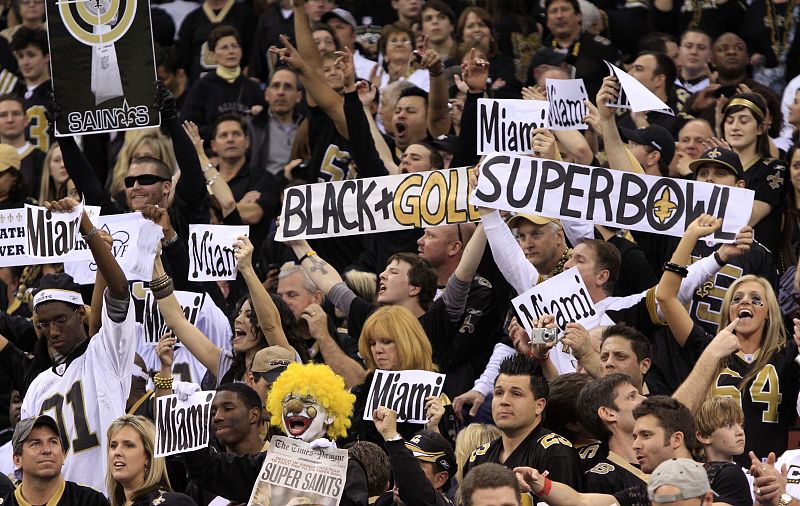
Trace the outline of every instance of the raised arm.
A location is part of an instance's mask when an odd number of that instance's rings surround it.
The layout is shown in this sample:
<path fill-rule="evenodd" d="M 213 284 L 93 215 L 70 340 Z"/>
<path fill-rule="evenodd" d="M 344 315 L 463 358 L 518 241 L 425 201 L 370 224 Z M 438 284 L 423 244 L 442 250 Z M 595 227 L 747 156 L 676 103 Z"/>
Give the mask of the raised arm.
<path fill-rule="evenodd" d="M 343 111 L 343 97 L 330 88 L 315 69 L 322 67 L 316 66 L 311 62 L 305 59 L 302 52 L 297 50 L 285 36 L 281 35 L 280 39 L 285 48 L 271 48 L 270 51 L 278 55 L 281 62 L 287 65 L 297 73 L 311 100 L 308 101 L 310 106 L 318 105 L 333 121 L 338 131 L 343 137 L 348 138 L 347 126 Z M 318 54 L 316 48 L 313 53 Z"/>
<path fill-rule="evenodd" d="M 449 98 L 447 79 L 444 74 L 444 66 L 440 55 L 428 46 L 428 35 L 424 37 L 422 50 L 417 52 L 421 59 L 420 66 L 428 70 L 430 87 L 427 108 L 427 128 L 430 135 L 435 138 L 450 133 L 451 119 L 448 106 Z"/>
<path fill-rule="evenodd" d="M 673 394 L 672 397 L 688 407 L 693 415 L 697 412 L 707 396 L 709 389 L 717 374 L 717 369 L 719 362 L 740 349 L 740 343 L 734 332 L 740 320 L 736 317 L 726 328 L 719 332 L 709 344 L 698 359 L 689 375 Z"/>
<path fill-rule="evenodd" d="M 721 221 L 708 214 L 703 214 L 693 221 L 686 230 L 681 240 L 673 253 L 671 260 L 664 270 L 656 290 L 656 297 L 661 312 L 668 324 L 673 335 L 680 346 L 684 346 L 695 324 L 683 304 L 679 301 L 678 296 L 683 276 L 675 271 L 688 265 L 691 253 L 699 238 L 712 234 L 721 227 Z"/>
<path fill-rule="evenodd" d="M 314 41 L 311 29 L 311 23 L 304 9 L 305 0 L 293 0 L 293 8 L 295 39 L 301 58 L 307 62 L 312 69 L 317 69 L 321 76 L 322 59 Z"/>
<path fill-rule="evenodd" d="M 474 277 L 483 256 L 487 240 L 482 222 L 476 228 L 472 236 L 469 240 L 465 248 L 461 258 L 454 272 L 455 276 L 460 280 L 464 282 L 471 282 Z"/>
<path fill-rule="evenodd" d="M 248 237 L 240 235 L 234 249 L 234 253 L 238 263 L 238 268 L 247 286 L 260 328 L 264 334 L 269 345 L 282 347 L 294 353 L 297 351 L 290 345 L 282 327 L 280 314 L 271 297 L 259 279 L 252 265 L 253 244 Z"/>
<path fill-rule="evenodd" d="M 160 80 L 155 82 L 155 107 L 160 111 L 162 120 L 171 138 L 176 159 L 181 175 L 174 190 L 187 202 L 199 202 L 205 198 L 207 194 L 203 179 L 200 161 L 194 145 L 188 134 L 182 127 L 178 119 L 176 101 L 174 96 L 164 85 Z"/>
<path fill-rule="evenodd" d="M 613 169 L 630 172 L 643 172 L 640 167 L 638 171 L 629 158 L 627 149 L 620 136 L 616 123 L 614 109 L 607 106 L 607 102 L 614 102 L 618 99 L 620 85 L 618 79 L 613 76 L 606 76 L 596 98 L 596 106 L 598 111 L 609 167 Z"/>
<path fill-rule="evenodd" d="M 162 298 L 156 297 L 158 308 L 164 318 L 166 325 L 173 330 L 174 334 L 189 351 L 214 375 L 218 375 L 220 355 L 222 351 L 215 345 L 198 329 L 187 320 L 181 307 L 173 292 Z M 159 254 L 155 258 L 153 273 L 153 282 L 166 276 Z"/>
<path fill-rule="evenodd" d="M 479 157 L 476 152 L 477 141 L 478 99 L 483 97 L 487 85 L 489 62 L 477 56 L 474 47 L 470 52 L 466 63 L 462 64 L 462 79 L 468 87 L 468 91 L 462 114 L 461 125 L 457 147 L 451 165 L 452 167 L 469 166 L 478 163 Z"/>
<path fill-rule="evenodd" d="M 287 241 L 286 244 L 292 248 L 296 256 L 300 260 L 301 265 L 324 294 L 327 295 L 333 286 L 343 282 L 341 275 L 329 264 L 312 250 L 308 243 L 304 240 L 298 241 Z"/>
<path fill-rule="evenodd" d="M 368 81 L 360 81 L 357 86 L 358 91 L 363 107 L 363 112 L 369 126 L 371 138 L 387 172 L 392 175 L 400 173 L 398 165 L 395 162 L 390 149 L 381 133 L 369 108 L 369 104 L 374 98 L 377 88 L 374 84 Z"/>
<path fill-rule="evenodd" d="M 182 127 L 186 135 L 190 140 L 193 146 L 202 169 L 202 174 L 207 186 L 211 189 L 219 204 L 224 218 L 230 214 L 237 208 L 237 204 L 229 185 L 220 175 L 219 171 L 210 161 L 205 153 L 203 146 L 203 140 L 195 123 L 190 121 L 183 122 Z"/>

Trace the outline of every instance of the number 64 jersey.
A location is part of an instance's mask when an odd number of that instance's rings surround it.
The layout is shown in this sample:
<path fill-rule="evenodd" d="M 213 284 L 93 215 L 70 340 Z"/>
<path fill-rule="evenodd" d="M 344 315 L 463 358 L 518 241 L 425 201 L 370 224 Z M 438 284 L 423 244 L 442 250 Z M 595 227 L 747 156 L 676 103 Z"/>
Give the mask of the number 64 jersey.
<path fill-rule="evenodd" d="M 132 369 L 136 343 L 134 304 L 129 299 L 127 314 L 124 321 L 116 323 L 107 314 L 108 300 L 107 293 L 102 312 L 102 326 L 100 332 L 78 346 L 63 363 L 41 373 L 32 382 L 23 401 L 21 415 L 22 419 L 39 414 L 46 414 L 52 417 L 60 427 L 65 454 L 65 464 L 61 474 L 66 480 L 92 487 L 107 495 L 105 484 L 107 453 L 107 440 L 105 432 L 113 421 L 125 414 L 125 406 L 130 390 Z"/>

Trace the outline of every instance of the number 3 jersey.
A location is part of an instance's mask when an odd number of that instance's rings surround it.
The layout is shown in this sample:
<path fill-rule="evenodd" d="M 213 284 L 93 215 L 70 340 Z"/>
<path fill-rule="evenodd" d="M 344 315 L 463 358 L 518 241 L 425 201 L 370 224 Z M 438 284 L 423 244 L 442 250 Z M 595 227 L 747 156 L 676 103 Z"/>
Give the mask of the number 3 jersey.
<path fill-rule="evenodd" d="M 55 419 L 61 430 L 66 462 L 61 473 L 66 480 L 89 486 L 105 493 L 105 484 L 107 453 L 106 431 L 113 421 L 125 414 L 126 401 L 129 395 L 134 354 L 136 346 L 134 304 L 129 299 L 126 318 L 120 323 L 115 322 L 107 315 L 108 297 L 107 293 L 102 312 L 102 326 L 101 331 L 80 345 L 63 363 L 41 373 L 32 382 L 23 401 L 21 415 L 22 419 L 39 414 L 47 414 Z"/>

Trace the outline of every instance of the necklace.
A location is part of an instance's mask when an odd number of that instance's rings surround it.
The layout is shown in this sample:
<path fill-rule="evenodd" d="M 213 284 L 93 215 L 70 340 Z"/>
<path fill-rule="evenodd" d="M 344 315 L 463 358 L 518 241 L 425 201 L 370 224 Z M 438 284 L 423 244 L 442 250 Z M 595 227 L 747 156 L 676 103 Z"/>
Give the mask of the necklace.
<path fill-rule="evenodd" d="M 570 249 L 565 249 L 553 271 L 551 271 L 550 276 L 554 276 L 563 272 L 565 263 L 568 261 L 571 251 Z"/>
<path fill-rule="evenodd" d="M 581 45 L 580 40 L 578 40 L 572 44 L 571 47 L 566 48 L 567 53 L 572 56 L 573 59 L 577 59 L 580 51 Z M 554 39 L 551 43 L 551 47 L 556 50 L 561 49 L 556 40 Z"/>
<path fill-rule="evenodd" d="M 778 40 L 778 34 L 776 28 L 775 9 L 774 0 L 765 0 L 766 6 L 766 21 L 770 32 L 771 46 L 773 52 L 776 58 L 780 60 L 782 55 L 787 48 L 794 18 L 793 13 L 799 0 L 791 0 L 783 17 L 783 26 L 779 27 L 782 30 L 780 43 Z"/>

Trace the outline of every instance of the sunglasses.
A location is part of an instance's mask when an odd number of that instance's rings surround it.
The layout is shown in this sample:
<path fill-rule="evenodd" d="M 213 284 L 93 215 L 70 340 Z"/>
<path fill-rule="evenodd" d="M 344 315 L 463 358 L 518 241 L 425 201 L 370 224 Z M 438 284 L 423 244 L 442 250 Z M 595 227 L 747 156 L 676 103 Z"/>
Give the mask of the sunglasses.
<path fill-rule="evenodd" d="M 137 176 L 128 176 L 124 178 L 124 183 L 126 188 L 132 188 L 137 181 L 140 186 L 145 186 L 155 184 L 161 182 L 166 182 L 171 180 L 157 175 L 151 174 L 145 174 Z"/>

